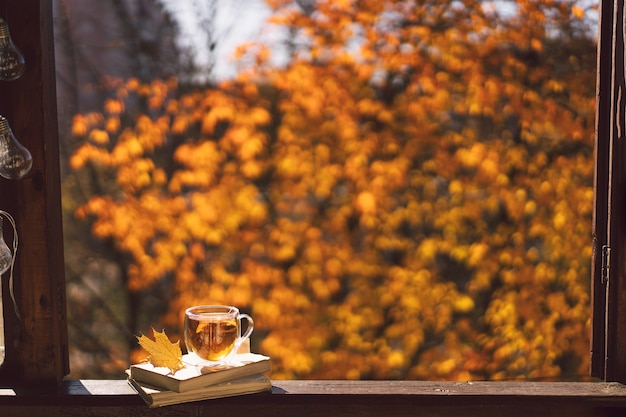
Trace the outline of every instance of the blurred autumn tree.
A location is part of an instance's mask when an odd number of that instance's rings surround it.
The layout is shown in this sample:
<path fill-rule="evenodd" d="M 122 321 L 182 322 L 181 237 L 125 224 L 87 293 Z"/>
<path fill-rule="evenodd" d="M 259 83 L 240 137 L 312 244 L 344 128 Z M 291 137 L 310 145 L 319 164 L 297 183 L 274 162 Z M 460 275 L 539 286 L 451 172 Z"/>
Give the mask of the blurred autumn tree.
<path fill-rule="evenodd" d="M 396 378 L 443 379 L 562 378 L 587 374 L 595 73 L 595 42 L 582 7 L 574 1 L 519 0 L 502 9 L 484 1 L 320 1 L 299 7 L 290 0 L 267 0 L 274 12 L 270 22 L 285 27 L 292 36 L 286 67 L 269 66 L 269 47 L 257 44 L 243 45 L 238 52 L 243 68 L 236 79 L 201 88 L 179 86 L 175 80 L 123 81 L 100 113 L 78 114 L 73 119 L 73 135 L 85 143 L 71 156 L 70 165 L 79 172 L 88 169 L 117 180 L 111 188 L 90 196 L 75 214 L 91 222 L 94 236 L 111 241 L 128 260 L 127 281 L 130 292 L 159 290 L 171 294 L 166 315 L 153 319 L 174 332 L 179 331 L 185 306 L 216 303 L 235 304 L 255 317 L 254 349 L 273 357 L 273 378 Z"/>

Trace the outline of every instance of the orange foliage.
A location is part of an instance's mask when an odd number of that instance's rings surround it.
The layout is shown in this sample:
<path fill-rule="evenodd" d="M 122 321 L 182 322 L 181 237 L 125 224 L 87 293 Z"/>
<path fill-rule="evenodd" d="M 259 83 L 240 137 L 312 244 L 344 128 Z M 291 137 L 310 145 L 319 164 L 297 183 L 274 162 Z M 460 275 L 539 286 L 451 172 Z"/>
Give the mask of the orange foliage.
<path fill-rule="evenodd" d="M 106 116 L 76 115 L 72 133 L 88 140 L 72 155 L 71 166 L 78 170 L 88 163 L 114 172 L 119 190 L 107 196 L 93 196 L 77 213 L 92 217 L 95 236 L 113 239 L 118 249 L 131 255 L 127 281 L 131 290 L 146 289 L 166 275 L 175 276 L 166 325 L 180 326 L 184 308 L 194 304 L 233 303 L 254 316 L 257 348 L 273 358 L 274 378 L 390 378 L 457 379 L 543 378 L 586 373 L 589 317 L 589 277 L 594 83 L 594 42 L 571 22 L 582 22 L 580 7 L 567 2 L 533 0 L 517 1 L 518 13 L 502 14 L 482 2 L 320 1 L 314 13 L 307 13 L 276 0 L 273 22 L 290 27 L 307 40 L 284 69 L 269 66 L 265 47 L 252 70 L 219 86 L 183 91 L 173 82 L 155 81 L 148 86 L 131 79 L 103 106 Z M 129 100 L 145 100 L 145 112 L 137 117 L 129 115 Z M 168 149 L 173 149 L 169 162 L 159 165 Z"/>

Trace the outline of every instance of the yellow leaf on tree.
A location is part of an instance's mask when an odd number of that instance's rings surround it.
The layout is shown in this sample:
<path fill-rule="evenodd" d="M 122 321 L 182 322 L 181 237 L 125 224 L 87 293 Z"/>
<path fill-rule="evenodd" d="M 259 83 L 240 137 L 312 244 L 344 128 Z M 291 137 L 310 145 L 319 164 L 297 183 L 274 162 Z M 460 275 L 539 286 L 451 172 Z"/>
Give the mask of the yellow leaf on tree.
<path fill-rule="evenodd" d="M 572 15 L 577 18 L 580 19 L 581 19 L 585 16 L 585 12 L 583 8 L 575 5 L 576 6 L 572 6 Z"/>
<path fill-rule="evenodd" d="M 86 134 L 88 129 L 87 122 L 86 118 L 82 115 L 76 115 L 73 117 L 72 130 L 72 134 L 75 136 L 82 136 Z"/>
<path fill-rule="evenodd" d="M 158 332 L 153 328 L 153 332 L 154 340 L 151 339 L 144 335 L 137 337 L 141 347 L 145 349 L 150 355 L 148 359 L 150 363 L 156 367 L 167 367 L 173 372 L 175 372 L 183 367 L 182 358 L 182 352 L 180 346 L 180 342 L 172 343 L 169 339 L 164 330 L 162 332 Z"/>

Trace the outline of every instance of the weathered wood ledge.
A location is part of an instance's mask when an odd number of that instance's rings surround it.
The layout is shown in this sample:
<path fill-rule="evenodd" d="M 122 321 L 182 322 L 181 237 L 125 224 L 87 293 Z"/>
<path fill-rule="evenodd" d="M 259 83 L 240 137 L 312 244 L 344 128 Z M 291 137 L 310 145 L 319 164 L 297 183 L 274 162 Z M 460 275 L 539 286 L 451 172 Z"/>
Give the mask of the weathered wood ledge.
<path fill-rule="evenodd" d="M 618 383 L 595 382 L 452 382 L 400 381 L 273 381 L 273 392 L 149 409 L 124 380 L 78 380 L 63 382 L 56 388 L 46 393 L 31 389 L 0 389 L 0 415 L 9 417 L 100 416 L 223 416 L 243 415 L 254 416 L 435 416 L 545 416 L 611 416 L 626 416 L 626 386 Z"/>

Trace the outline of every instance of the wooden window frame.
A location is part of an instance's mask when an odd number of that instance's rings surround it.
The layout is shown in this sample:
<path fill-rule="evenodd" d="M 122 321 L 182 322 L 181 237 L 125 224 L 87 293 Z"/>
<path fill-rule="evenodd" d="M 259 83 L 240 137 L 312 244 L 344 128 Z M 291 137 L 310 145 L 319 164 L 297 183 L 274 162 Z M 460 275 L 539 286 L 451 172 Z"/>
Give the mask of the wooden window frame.
<path fill-rule="evenodd" d="M 171 416 L 231 416 L 239 415 L 284 417 L 303 416 L 414 417 L 503 417 L 553 416 L 582 417 L 623 417 L 626 413 L 626 387 L 618 383 L 593 383 L 564 382 L 558 383 L 474 382 L 378 381 L 273 381 L 273 392 L 269 393 L 210 400 L 151 409 L 134 393 L 125 381 L 110 381 L 89 380 L 64 382 L 58 389 L 45 394 L 18 392 L 13 395 L 0 396 L 0 415 L 13 417 L 56 416 L 142 417 Z"/>
<path fill-rule="evenodd" d="M 624 42 L 625 21 L 624 0 L 601 0 L 598 53 L 595 159 L 595 192 L 592 231 L 591 324 L 591 348 L 590 375 L 609 381 L 626 382 L 626 224 L 624 214 L 626 207 L 625 191 L 626 181 L 626 130 L 624 115 L 626 110 L 626 90 Z"/>
<path fill-rule="evenodd" d="M 591 374 L 605 381 L 585 383 L 434 382 L 418 381 L 273 381 L 273 393 L 210 401 L 210 407 L 205 403 L 184 404 L 150 411 L 124 381 L 65 381 L 69 366 L 65 296 L 58 130 L 56 104 L 52 9 L 52 0 L 0 0 L 0 16 L 8 18 L 12 36 L 26 57 L 27 69 L 22 78 L 10 83 L 0 82 L 0 114 L 7 117 L 16 135 L 33 154 L 34 166 L 28 177 L 18 181 L 0 180 L 0 208 L 14 215 L 20 236 L 20 245 L 16 268 L 16 292 L 22 320 L 14 314 L 8 295 L 7 279 L 2 279 L 6 356 L 0 368 L 0 414 L 14 416 L 53 415 L 227 415 L 245 413 L 280 416 L 295 415 L 420 415 L 515 416 L 538 415 L 601 416 L 626 416 L 626 315 L 626 290 L 622 289 L 626 279 L 626 223 L 620 215 L 626 206 L 622 191 L 626 181 L 624 133 L 626 128 L 626 82 L 624 76 L 624 0 L 601 0 L 598 51 L 595 200 L 593 225 Z"/>

